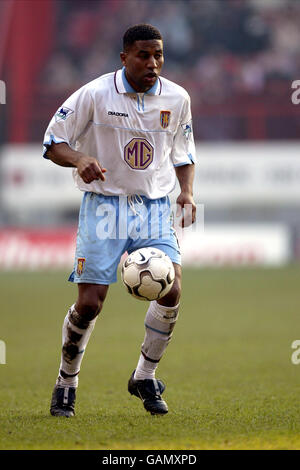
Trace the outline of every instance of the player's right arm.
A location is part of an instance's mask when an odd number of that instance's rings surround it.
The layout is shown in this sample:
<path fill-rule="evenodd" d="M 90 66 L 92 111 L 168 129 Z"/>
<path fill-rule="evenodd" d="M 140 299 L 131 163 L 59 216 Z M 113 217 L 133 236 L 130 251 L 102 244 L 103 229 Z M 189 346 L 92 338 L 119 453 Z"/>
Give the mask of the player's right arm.
<path fill-rule="evenodd" d="M 65 142 L 60 143 L 56 143 L 52 142 L 48 149 L 46 153 L 46 157 L 50 159 L 55 163 L 61 166 L 68 167 L 74 167 L 78 169 L 78 173 L 84 182 L 88 184 L 95 180 L 102 179 L 100 180 L 105 181 L 104 173 L 106 172 L 106 169 L 101 167 L 101 166 L 97 159 L 74 150 Z"/>
<path fill-rule="evenodd" d="M 88 86 L 84 86 L 71 95 L 57 111 L 53 117 L 46 131 L 44 141 L 44 157 L 49 159 L 60 166 L 77 168 L 78 173 L 84 182 L 88 184 L 95 180 L 105 180 L 104 174 L 106 171 L 95 157 L 88 155 L 79 151 L 75 150 L 77 138 L 83 135 L 88 127 L 90 122 L 93 118 L 94 103 L 92 98 L 92 94 Z"/>

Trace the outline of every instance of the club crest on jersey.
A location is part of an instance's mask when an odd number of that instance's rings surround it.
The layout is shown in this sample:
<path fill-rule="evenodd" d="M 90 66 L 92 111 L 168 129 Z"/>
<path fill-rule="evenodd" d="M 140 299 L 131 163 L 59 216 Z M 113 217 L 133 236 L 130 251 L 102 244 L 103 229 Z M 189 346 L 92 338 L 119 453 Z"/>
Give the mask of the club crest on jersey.
<path fill-rule="evenodd" d="M 170 120 L 170 116 L 171 112 L 169 111 L 161 111 L 160 114 L 160 123 L 162 128 L 164 129 L 168 127 L 169 125 Z"/>
<path fill-rule="evenodd" d="M 77 263 L 77 269 L 76 271 L 78 276 L 80 276 L 82 274 L 84 267 L 85 262 L 85 258 L 78 258 Z"/>
<path fill-rule="evenodd" d="M 133 169 L 141 170 L 145 169 L 152 163 L 154 155 L 154 149 L 150 143 L 146 139 L 142 138 L 134 138 L 125 146 L 124 151 L 124 159 L 127 164 Z"/>
<path fill-rule="evenodd" d="M 57 122 L 62 120 L 66 120 L 68 116 L 75 112 L 71 109 L 66 107 L 62 107 L 56 112 L 55 117 L 55 121 Z"/>

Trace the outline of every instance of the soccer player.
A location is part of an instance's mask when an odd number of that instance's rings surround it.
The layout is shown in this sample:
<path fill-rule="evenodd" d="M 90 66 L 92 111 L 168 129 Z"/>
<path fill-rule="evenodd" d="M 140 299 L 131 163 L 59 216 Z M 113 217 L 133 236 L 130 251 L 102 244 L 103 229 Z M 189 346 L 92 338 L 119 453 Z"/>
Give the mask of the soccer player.
<path fill-rule="evenodd" d="M 152 414 L 164 414 L 168 412 L 167 404 L 161 396 L 165 388 L 164 382 L 155 378 L 156 368 L 171 338 L 178 315 L 181 290 L 181 261 L 179 248 L 171 220 L 168 194 L 174 189 L 177 176 L 181 191 L 177 199 L 182 226 L 193 223 L 197 214 L 192 192 L 194 173 L 195 149 L 192 130 L 192 121 L 189 95 L 181 86 L 159 76 L 164 62 L 162 36 L 156 28 L 147 24 L 139 24 L 128 29 L 123 36 L 123 50 L 120 54 L 123 69 L 103 75 L 82 87 L 66 100 L 53 117 L 46 131 L 44 142 L 44 156 L 59 165 L 74 168 L 73 173 L 76 184 L 84 194 L 80 210 L 74 270 L 68 280 L 78 284 L 78 298 L 68 311 L 63 324 L 63 342 L 59 372 L 53 392 L 50 411 L 52 415 L 69 417 L 74 415 L 76 391 L 82 358 L 97 318 L 102 308 L 110 284 L 117 281 L 117 268 L 124 251 L 130 253 L 141 247 L 151 246 L 163 250 L 173 262 L 175 271 L 175 281 L 169 293 L 159 300 L 150 303 L 145 320 L 145 335 L 137 365 L 128 382 L 128 391 L 142 400 L 145 409 Z M 156 236 L 140 237 L 137 226 L 144 228 L 151 218 L 153 206 L 157 209 L 158 219 L 153 218 L 155 225 L 168 221 L 167 229 L 156 231 Z M 104 236 L 99 222 L 107 212 L 115 215 L 115 227 L 110 236 Z M 120 234 L 120 221 L 136 220 L 136 225 L 128 224 L 128 232 Z M 184 205 L 190 205 L 192 216 L 187 220 Z"/>

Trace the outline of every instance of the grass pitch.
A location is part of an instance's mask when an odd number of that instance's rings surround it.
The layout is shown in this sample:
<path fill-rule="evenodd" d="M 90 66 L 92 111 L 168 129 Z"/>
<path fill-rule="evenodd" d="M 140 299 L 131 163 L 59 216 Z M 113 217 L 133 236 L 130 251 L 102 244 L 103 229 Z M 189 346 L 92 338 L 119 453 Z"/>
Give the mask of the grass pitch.
<path fill-rule="evenodd" d="M 61 343 L 61 326 L 67 310 L 76 297 L 77 287 L 66 282 L 66 273 L 4 273 L 0 275 L 1 297 L 0 339 L 6 342 L 6 365 L 0 365 L 0 449 L 254 449 L 300 449 L 300 367 L 291 363 L 292 342 L 300 337 L 299 310 L 299 290 L 300 266 L 292 266 L 279 269 L 250 269 L 184 270 L 183 293 L 180 316 L 171 342 L 156 375 L 165 381 L 167 386 L 164 396 L 169 406 L 169 414 L 163 417 L 152 416 L 144 411 L 141 401 L 127 393 L 127 381 L 137 362 L 144 333 L 143 322 L 147 304 L 131 298 L 120 283 L 112 286 L 102 313 L 98 320 L 83 361 L 77 398 L 76 418 L 68 419 L 50 417 L 49 403 L 59 364 Z"/>

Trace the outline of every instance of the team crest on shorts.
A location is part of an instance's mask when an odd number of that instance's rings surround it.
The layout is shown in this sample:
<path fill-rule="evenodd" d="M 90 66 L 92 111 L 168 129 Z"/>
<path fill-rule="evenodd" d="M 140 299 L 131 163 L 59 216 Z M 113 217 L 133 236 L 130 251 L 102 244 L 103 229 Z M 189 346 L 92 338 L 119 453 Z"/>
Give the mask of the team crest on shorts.
<path fill-rule="evenodd" d="M 162 128 L 164 129 L 168 127 L 169 125 L 170 120 L 170 116 L 171 112 L 169 111 L 161 111 L 160 114 L 160 123 Z"/>
<path fill-rule="evenodd" d="M 80 276 L 82 273 L 84 268 L 85 260 L 86 262 L 85 258 L 78 258 L 77 263 L 77 269 L 76 271 L 78 276 Z"/>

